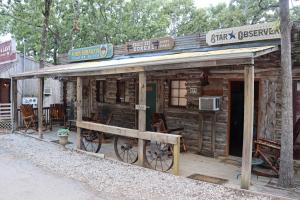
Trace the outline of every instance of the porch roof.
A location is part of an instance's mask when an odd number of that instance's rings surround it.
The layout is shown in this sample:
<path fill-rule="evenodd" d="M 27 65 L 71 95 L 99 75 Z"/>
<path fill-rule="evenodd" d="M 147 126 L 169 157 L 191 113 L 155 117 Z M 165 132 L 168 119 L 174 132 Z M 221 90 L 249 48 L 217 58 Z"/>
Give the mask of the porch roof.
<path fill-rule="evenodd" d="M 216 50 L 201 52 L 189 52 L 166 55 L 161 55 L 120 59 L 114 59 L 102 61 L 94 61 L 77 63 L 73 63 L 48 67 L 34 71 L 26 72 L 10 76 L 16 79 L 24 79 L 42 77 L 69 76 L 78 76 L 101 75 L 110 74 L 131 73 L 135 72 L 148 71 L 172 69 L 192 68 L 203 67 L 210 67 L 243 64 L 252 64 L 253 58 L 273 52 L 278 50 L 278 46 L 261 46 L 259 47 L 240 48 L 220 50 Z M 196 63 L 193 65 L 187 64 L 185 67 L 173 65 L 179 63 Z"/>

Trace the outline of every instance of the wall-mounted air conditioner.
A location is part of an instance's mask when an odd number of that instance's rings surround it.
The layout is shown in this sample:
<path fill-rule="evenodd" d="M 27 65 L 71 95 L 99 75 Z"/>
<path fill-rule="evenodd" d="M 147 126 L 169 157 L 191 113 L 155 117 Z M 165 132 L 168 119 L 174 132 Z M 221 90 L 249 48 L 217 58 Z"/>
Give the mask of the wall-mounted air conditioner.
<path fill-rule="evenodd" d="M 220 104 L 221 98 L 219 97 L 200 97 L 199 100 L 199 110 L 204 111 L 216 111 L 220 110 Z"/>
<path fill-rule="evenodd" d="M 50 88 L 44 88 L 44 95 L 51 95 L 52 93 L 52 89 Z"/>

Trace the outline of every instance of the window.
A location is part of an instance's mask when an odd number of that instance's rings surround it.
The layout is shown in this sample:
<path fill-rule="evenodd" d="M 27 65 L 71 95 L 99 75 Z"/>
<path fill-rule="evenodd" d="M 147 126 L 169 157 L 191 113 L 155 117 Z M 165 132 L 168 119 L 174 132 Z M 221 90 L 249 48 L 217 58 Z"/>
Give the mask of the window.
<path fill-rule="evenodd" d="M 173 80 L 175 81 L 171 81 L 171 85 L 170 100 L 170 105 L 175 106 L 185 106 L 187 105 L 187 101 L 186 94 L 187 96 L 186 81 L 184 80 Z"/>
<path fill-rule="evenodd" d="M 102 103 L 106 102 L 105 101 L 105 81 L 103 80 L 97 80 L 96 83 L 96 101 Z"/>
<path fill-rule="evenodd" d="M 125 81 L 117 80 L 117 88 L 116 99 L 116 103 L 128 103 L 129 101 L 128 87 Z"/>

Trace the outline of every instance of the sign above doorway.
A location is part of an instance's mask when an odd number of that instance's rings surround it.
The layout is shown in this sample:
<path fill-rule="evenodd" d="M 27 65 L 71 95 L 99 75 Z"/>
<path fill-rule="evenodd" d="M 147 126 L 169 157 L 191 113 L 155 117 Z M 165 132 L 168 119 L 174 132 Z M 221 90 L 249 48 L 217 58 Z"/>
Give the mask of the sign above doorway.
<path fill-rule="evenodd" d="M 94 60 L 111 58 L 113 55 L 113 45 L 111 44 L 100 44 L 102 45 L 98 45 L 89 47 L 74 49 L 69 51 L 68 53 L 68 57 L 70 62 L 76 62 L 81 61 Z"/>
<path fill-rule="evenodd" d="M 221 29 L 210 31 L 206 34 L 206 43 L 209 45 L 218 45 L 234 43 L 246 42 L 263 40 L 267 40 L 278 39 L 281 37 L 279 27 L 274 23 L 262 23 L 264 24 L 246 25 L 248 26 L 235 27 L 231 28 Z"/>
<path fill-rule="evenodd" d="M 157 51 L 168 50 L 173 49 L 175 42 L 173 38 L 171 37 L 164 37 L 162 38 L 157 38 L 148 40 L 136 41 L 127 42 L 126 45 L 128 55 L 129 54 L 141 53 Z"/>

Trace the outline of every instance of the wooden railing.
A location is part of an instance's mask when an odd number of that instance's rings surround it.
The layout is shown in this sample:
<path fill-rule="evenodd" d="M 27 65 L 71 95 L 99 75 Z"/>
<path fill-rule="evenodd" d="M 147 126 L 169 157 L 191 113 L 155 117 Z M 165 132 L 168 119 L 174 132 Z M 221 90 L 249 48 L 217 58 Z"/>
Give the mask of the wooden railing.
<path fill-rule="evenodd" d="M 48 107 L 44 107 L 43 110 L 43 114 L 45 117 L 46 123 L 49 124 L 50 124 L 50 108 Z M 18 127 L 24 127 L 23 115 L 22 114 L 19 108 L 18 111 Z M 37 117 L 38 115 L 38 113 L 37 108 L 34 108 L 34 112 Z"/>

